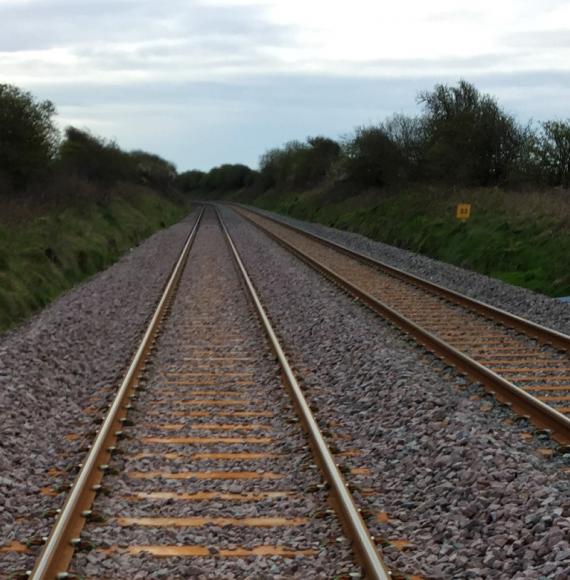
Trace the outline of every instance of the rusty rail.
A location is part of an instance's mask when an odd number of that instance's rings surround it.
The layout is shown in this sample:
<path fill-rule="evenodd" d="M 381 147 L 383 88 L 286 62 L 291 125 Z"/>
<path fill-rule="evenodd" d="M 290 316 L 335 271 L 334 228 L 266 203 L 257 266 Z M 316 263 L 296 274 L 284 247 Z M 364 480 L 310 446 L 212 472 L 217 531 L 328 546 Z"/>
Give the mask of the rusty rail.
<path fill-rule="evenodd" d="M 321 243 L 363 263 L 379 269 L 396 278 L 440 296 L 450 301 L 468 308 L 494 321 L 498 321 L 506 325 L 553 347 L 570 352 L 570 336 L 521 317 L 499 308 L 445 287 L 386 263 L 314 233 L 304 230 L 270 215 L 258 211 L 250 207 L 239 204 L 230 204 L 251 212 Z M 242 214 L 247 219 L 246 215 Z"/>
<path fill-rule="evenodd" d="M 126 418 L 130 396 L 134 393 L 140 373 L 153 342 L 167 307 L 174 293 L 186 262 L 204 212 L 202 208 L 168 280 L 158 305 L 121 384 L 105 419 L 85 460 L 42 551 L 37 559 L 31 574 L 32 580 L 43 580 L 56 578 L 65 573 L 73 556 L 74 546 L 78 543 L 80 534 L 98 490 L 114 445 L 121 433 L 121 424 Z"/>
<path fill-rule="evenodd" d="M 353 544 L 353 548 L 364 569 L 367 578 L 375 580 L 388 580 L 391 575 L 380 558 L 378 551 L 348 489 L 348 485 L 341 474 L 317 424 L 285 354 L 273 329 L 253 284 L 219 212 L 216 207 L 217 215 L 238 268 L 260 318 L 273 350 L 281 366 L 283 379 L 309 439 L 313 453 L 330 488 L 336 510 L 347 533 Z"/>
<path fill-rule="evenodd" d="M 251 223 L 314 269 L 356 297 L 375 312 L 394 323 L 431 351 L 472 378 L 482 383 L 501 400 L 510 404 L 520 414 L 531 417 L 536 425 L 551 432 L 553 438 L 563 445 L 570 445 L 570 419 L 566 416 L 529 394 L 514 384 L 423 328 L 347 279 L 300 250 L 281 237 L 267 230 L 246 215 L 243 208 L 237 212 Z M 500 321 L 511 317 L 521 323 L 516 329 L 520 331 L 526 324 L 531 329 L 533 338 L 538 328 L 551 338 L 547 342 L 565 350 L 570 350 L 570 337 L 505 312 L 449 290 L 443 289 L 447 292 L 448 300 L 455 301 L 453 297 L 457 295 L 468 305 L 473 302 L 485 306 L 486 318 L 492 312 L 498 311 L 502 315 Z M 258 212 L 252 212 L 288 228 L 343 252 L 352 257 L 353 252 L 349 249 L 284 223 L 277 219 L 268 217 Z M 369 264 L 377 265 L 384 269 L 385 265 L 354 251 L 354 257 Z M 417 279 L 422 282 L 421 287 L 429 289 L 431 283 L 422 279 Z M 436 294 L 441 287 L 434 285 Z M 416 280 L 413 276 L 403 273 L 412 278 Z"/>
<path fill-rule="evenodd" d="M 202 209 L 185 243 L 179 258 L 171 274 L 152 318 L 98 433 L 94 441 L 42 551 L 36 561 L 30 577 L 34 580 L 43 580 L 68 577 L 67 571 L 76 547 L 80 544 L 80 534 L 91 513 L 91 507 L 101 486 L 101 482 L 121 431 L 122 422 L 126 420 L 131 398 L 137 392 L 139 380 L 149 353 L 156 339 L 157 332 L 176 290 L 204 213 Z M 336 510 L 367 577 L 373 580 L 388 580 L 391 576 L 381 560 L 374 542 L 352 498 L 347 484 L 341 474 L 326 444 L 264 310 L 221 216 L 216 213 L 243 282 L 259 316 L 282 371 L 283 382 L 288 390 L 301 421 L 307 433 L 312 451 L 329 485 Z"/>

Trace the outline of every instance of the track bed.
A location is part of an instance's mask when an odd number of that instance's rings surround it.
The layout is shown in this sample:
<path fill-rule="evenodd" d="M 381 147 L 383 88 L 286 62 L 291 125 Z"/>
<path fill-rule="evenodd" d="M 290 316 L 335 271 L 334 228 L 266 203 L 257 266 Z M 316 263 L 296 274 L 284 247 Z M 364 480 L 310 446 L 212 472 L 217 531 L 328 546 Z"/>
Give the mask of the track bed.
<path fill-rule="evenodd" d="M 570 445 L 570 337 L 535 324 L 398 270 L 372 260 L 350 250 L 251 211 L 240 208 L 239 212 L 287 248 L 355 295 L 374 310 L 395 323 L 450 363 L 488 386 L 500 399 L 512 405 L 522 415 L 531 417 L 538 426 L 548 429 L 558 441 L 566 445 Z"/>

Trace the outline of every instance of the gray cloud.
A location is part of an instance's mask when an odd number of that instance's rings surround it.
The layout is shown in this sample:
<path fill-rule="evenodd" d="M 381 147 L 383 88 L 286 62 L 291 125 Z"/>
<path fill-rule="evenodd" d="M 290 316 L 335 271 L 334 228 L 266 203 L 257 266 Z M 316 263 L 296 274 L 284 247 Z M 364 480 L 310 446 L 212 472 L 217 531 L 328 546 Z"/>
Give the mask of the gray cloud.
<path fill-rule="evenodd" d="M 206 6 L 195 0 L 159 2 L 148 0 L 100 0 L 96 2 L 80 2 L 68 0 L 35 1 L 19 4 L 0 4 L 0 20 L 11 33 L 0 35 L 0 51 L 34 50 L 64 46 L 99 45 L 109 43 L 143 42 L 158 38 L 167 39 L 202 39 L 215 43 L 223 43 L 225 38 L 239 38 L 244 45 L 267 44 L 279 44 L 286 41 L 287 32 L 284 27 L 268 23 L 255 6 Z"/>
<path fill-rule="evenodd" d="M 552 48 L 570 48 L 570 28 L 562 29 L 554 30 L 536 30 L 516 32 L 506 37 L 505 41 L 511 46 L 518 48 L 545 49 Z"/>

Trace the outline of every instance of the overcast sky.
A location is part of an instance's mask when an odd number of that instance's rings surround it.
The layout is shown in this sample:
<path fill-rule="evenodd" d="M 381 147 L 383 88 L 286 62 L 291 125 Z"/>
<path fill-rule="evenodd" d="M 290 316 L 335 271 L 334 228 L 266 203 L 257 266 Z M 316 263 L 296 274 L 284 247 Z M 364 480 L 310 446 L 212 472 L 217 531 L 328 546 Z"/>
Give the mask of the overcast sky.
<path fill-rule="evenodd" d="M 416 94 L 438 82 L 455 82 L 462 77 L 497 96 L 500 102 L 521 120 L 570 117 L 570 2 L 561 0 L 449 0 L 382 2 L 378 0 L 97 0 L 0 0 L 0 82 L 14 83 L 56 103 L 61 125 L 75 124 L 117 141 L 125 148 L 144 148 L 174 161 L 179 169 L 206 168 L 225 162 L 241 162 L 254 166 L 265 149 L 311 135 L 343 136 L 359 124 L 374 123 L 395 112 L 417 113 Z"/>

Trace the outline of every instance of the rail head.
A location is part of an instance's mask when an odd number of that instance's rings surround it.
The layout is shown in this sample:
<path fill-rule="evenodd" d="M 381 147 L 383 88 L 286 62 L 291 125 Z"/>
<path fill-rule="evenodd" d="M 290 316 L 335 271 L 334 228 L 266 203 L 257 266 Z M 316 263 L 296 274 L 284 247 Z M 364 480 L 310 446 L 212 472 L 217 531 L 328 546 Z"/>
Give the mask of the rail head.
<path fill-rule="evenodd" d="M 72 541 L 79 536 L 85 520 L 85 512 L 90 506 L 96 494 L 96 488 L 105 470 L 104 467 L 112 452 L 110 448 L 117 439 L 123 417 L 126 412 L 125 406 L 134 387 L 166 308 L 174 293 L 199 227 L 204 211 L 203 206 L 186 240 L 179 257 L 173 268 L 151 319 L 127 370 L 103 423 L 84 461 L 76 479 L 46 542 L 37 560 L 31 573 L 32 580 L 51 580 L 66 572 L 74 551 Z"/>
<path fill-rule="evenodd" d="M 339 516 L 353 543 L 353 548 L 362 564 L 367 578 L 374 580 L 389 580 L 391 575 L 379 555 L 375 544 L 360 514 L 348 489 L 348 485 L 340 472 L 305 398 L 289 362 L 265 311 L 258 294 L 229 232 L 217 207 L 216 213 L 239 272 L 246 287 L 282 370 L 287 387 L 309 438 L 314 454 L 329 485 Z"/>
<path fill-rule="evenodd" d="M 446 299 L 463 305 L 481 314 L 518 330 L 556 348 L 570 352 L 570 336 L 502 309 L 438 284 L 420 276 L 413 274 L 356 250 L 312 232 L 307 231 L 282 220 L 275 216 L 260 212 L 258 209 L 242 204 L 230 203 L 243 211 L 247 211 L 274 222 L 306 237 L 322 243 L 368 265 L 378 268 L 395 277 L 436 294 Z M 242 213 L 243 217 L 252 221 L 248 216 Z"/>

